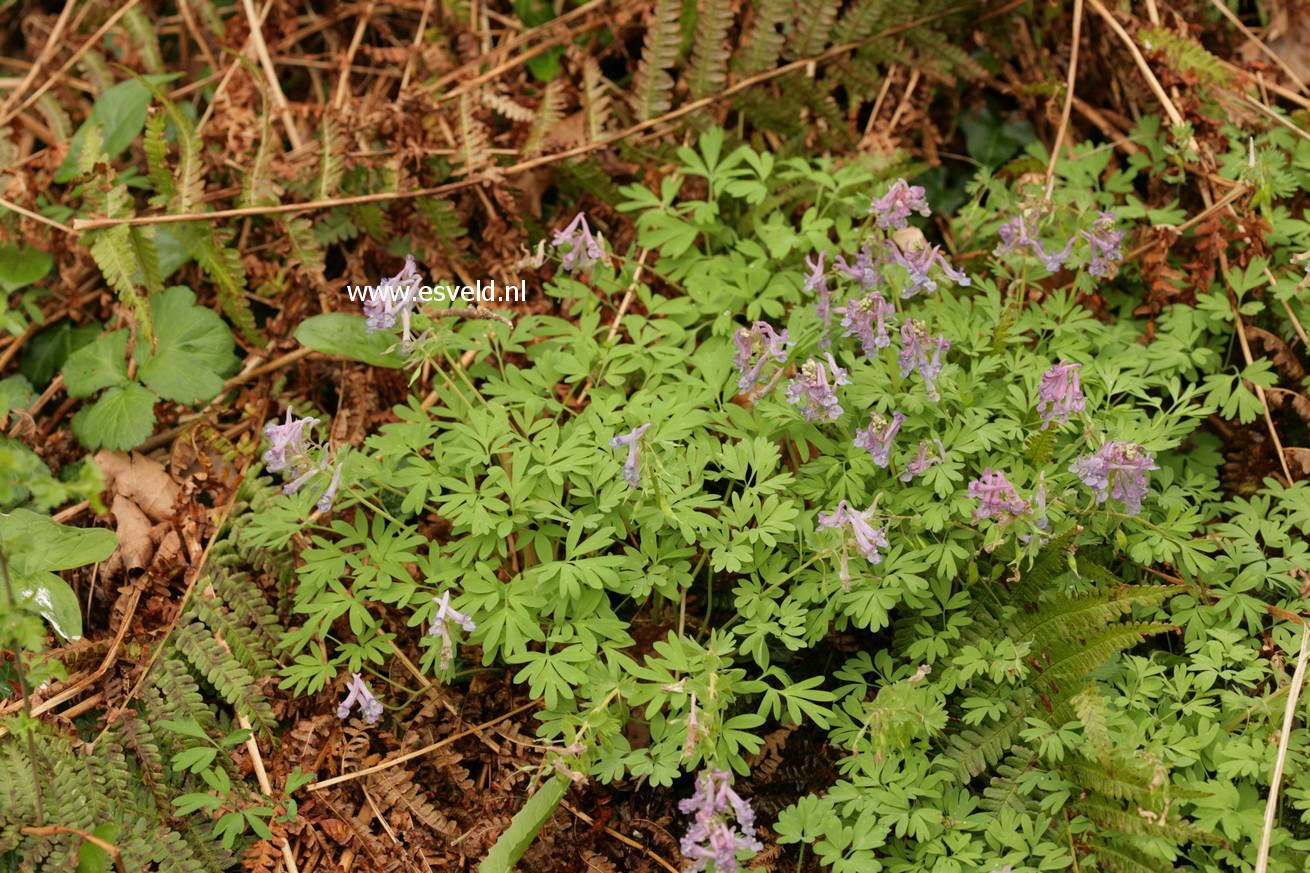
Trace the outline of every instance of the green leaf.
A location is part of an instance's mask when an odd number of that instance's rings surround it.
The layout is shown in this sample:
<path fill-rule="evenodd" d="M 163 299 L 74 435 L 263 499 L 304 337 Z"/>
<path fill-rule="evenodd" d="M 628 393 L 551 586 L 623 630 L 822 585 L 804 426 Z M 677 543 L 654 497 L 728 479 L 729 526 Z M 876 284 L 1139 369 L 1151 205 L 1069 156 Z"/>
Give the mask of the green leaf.
<path fill-rule="evenodd" d="M 159 726 L 178 734 L 203 740 L 208 741 L 208 735 L 200 725 L 192 718 L 175 720 L 169 719 L 158 722 Z"/>
<path fill-rule="evenodd" d="M 137 78 L 118 83 L 98 96 L 87 118 L 74 134 L 69 143 L 68 157 L 55 173 L 54 181 L 64 183 L 78 176 L 78 160 L 87 131 L 94 127 L 101 127 L 103 139 L 101 150 L 111 160 L 127 149 L 143 130 L 152 98 L 149 90 Z M 143 77 L 155 84 L 166 84 L 181 76 L 181 72 L 167 75 L 152 75 Z"/>
<path fill-rule="evenodd" d="M 542 786 L 513 818 L 509 826 L 498 838 L 479 868 L 479 873 L 512 873 L 517 862 L 530 846 L 563 799 L 571 781 L 564 774 L 559 774 Z"/>
<path fill-rule="evenodd" d="M 22 575 L 76 568 L 105 560 L 112 554 L 117 545 L 117 538 L 111 531 L 101 528 L 75 528 L 58 523 L 49 517 L 26 509 L 16 509 L 12 513 L 0 514 L 0 550 L 9 559 L 11 572 Z"/>
<path fill-rule="evenodd" d="M 108 852 L 104 849 L 89 840 L 82 840 L 79 847 L 76 873 L 99 873 L 108 869 Z M 96 827 L 91 834 L 110 844 L 115 843 L 121 830 L 117 824 L 105 823 Z"/>
<path fill-rule="evenodd" d="M 93 341 L 101 334 L 101 326 L 94 324 L 73 327 L 68 321 L 62 321 L 57 324 L 39 331 L 25 344 L 20 360 L 19 370 L 35 386 L 44 387 L 49 384 L 55 373 L 66 361 L 72 353 Z"/>
<path fill-rule="evenodd" d="M 188 770 L 193 773 L 198 773 L 211 765 L 216 757 L 218 750 L 211 746 L 198 746 L 185 750 L 176 755 L 172 761 L 172 768 L 176 771 Z"/>
<path fill-rule="evenodd" d="M 104 388 L 126 385 L 129 381 L 126 359 L 126 350 L 129 334 L 128 329 L 119 329 L 102 335 L 92 343 L 72 353 L 64 364 L 62 370 L 66 390 L 71 397 L 87 397 Z"/>
<path fill-rule="evenodd" d="M 78 641 L 82 635 L 82 624 L 80 604 L 71 586 L 61 578 L 53 573 L 44 572 L 28 576 L 17 576 L 11 580 L 18 604 L 30 606 L 43 617 L 59 635 L 70 641 Z"/>
<path fill-rule="evenodd" d="M 398 344 L 394 335 L 385 332 L 365 333 L 365 320 L 363 316 L 346 313 L 328 313 L 308 318 L 301 322 L 295 333 L 295 338 L 304 345 L 312 349 L 326 354 L 339 355 L 374 366 L 397 368 L 403 367 L 403 359 L 398 353 L 388 353 L 387 349 Z"/>
<path fill-rule="evenodd" d="M 185 286 L 173 286 L 151 300 L 150 305 L 156 332 L 156 347 L 153 354 L 139 343 L 135 350 L 141 380 L 164 399 L 182 403 L 196 403 L 210 400 L 222 391 L 223 377 L 234 371 L 239 362 L 234 354 L 234 340 L 222 318 L 210 309 L 195 305 L 195 295 Z"/>
<path fill-rule="evenodd" d="M 153 406 L 157 399 L 154 394 L 135 382 L 112 388 L 91 405 L 82 409 L 73 417 L 72 430 L 82 444 L 89 449 L 107 448 L 117 450 L 126 450 L 139 446 L 150 436 L 155 420 Z"/>
<path fill-rule="evenodd" d="M 40 280 L 47 275 L 53 263 L 53 256 L 31 246 L 0 245 L 0 288 L 9 293 L 19 290 Z"/>

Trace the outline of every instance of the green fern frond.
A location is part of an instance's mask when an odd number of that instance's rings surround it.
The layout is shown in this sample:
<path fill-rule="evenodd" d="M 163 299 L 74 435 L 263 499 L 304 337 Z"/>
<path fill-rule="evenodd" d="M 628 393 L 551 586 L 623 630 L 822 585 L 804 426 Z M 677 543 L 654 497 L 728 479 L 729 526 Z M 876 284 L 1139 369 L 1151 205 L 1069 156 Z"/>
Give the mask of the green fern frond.
<path fill-rule="evenodd" d="M 341 153 L 342 149 L 337 122 L 331 115 L 325 115 L 321 118 L 319 149 L 319 171 L 315 195 L 315 199 L 326 200 L 336 196 L 345 169 Z"/>
<path fill-rule="evenodd" d="M 1083 798 L 1070 804 L 1069 810 L 1085 817 L 1104 828 L 1121 833 L 1148 836 L 1162 836 L 1177 842 L 1197 842 L 1215 844 L 1221 842 L 1218 838 L 1188 822 L 1177 818 L 1161 821 L 1149 819 L 1137 810 L 1127 810 L 1102 800 L 1090 798 Z"/>
<path fill-rule="evenodd" d="M 794 58 L 804 58 L 818 56 L 828 44 L 835 22 L 840 0 L 805 0 L 796 7 L 793 31 L 787 45 L 789 55 Z"/>
<path fill-rule="evenodd" d="M 844 11 L 832 31 L 832 42 L 839 45 L 855 42 L 871 35 L 880 29 L 885 19 L 887 0 L 858 0 Z"/>
<path fill-rule="evenodd" d="M 1220 60 L 1197 42 L 1164 29 L 1156 27 L 1138 30 L 1138 39 L 1147 50 L 1161 52 L 1175 70 L 1195 75 L 1203 84 L 1227 89 L 1234 85 L 1233 76 Z"/>
<path fill-rule="evenodd" d="M 165 136 L 167 119 L 165 114 L 151 107 L 146 123 L 143 149 L 147 159 L 147 177 L 155 193 L 150 200 L 151 204 L 157 206 L 164 206 L 173 198 L 174 192 L 173 177 L 168 165 L 168 155 L 169 149 Z"/>
<path fill-rule="evenodd" d="M 777 67 L 785 37 L 779 29 L 786 20 L 794 5 L 786 0 L 763 0 L 754 11 L 754 20 L 743 50 L 736 53 L 737 61 L 742 72 L 748 77 Z"/>
<path fill-rule="evenodd" d="M 1089 850 L 1094 853 L 1099 863 L 1107 869 L 1116 873 L 1173 873 L 1178 869 L 1158 858 L 1147 855 L 1136 848 L 1121 841 L 1109 839 L 1090 833 L 1085 837 Z"/>
<path fill-rule="evenodd" d="M 1064 647 L 1051 653 L 1051 663 L 1039 674 L 1042 683 L 1066 683 L 1081 680 L 1116 654 L 1141 643 L 1149 636 L 1177 630 L 1176 625 L 1154 622 L 1127 622 L 1113 625 L 1091 635 L 1083 640 Z"/>
<path fill-rule="evenodd" d="M 546 85 L 538 111 L 531 117 L 532 127 L 523 149 L 525 155 L 534 154 L 539 151 L 546 137 L 563 118 L 566 105 L 565 98 L 564 78 L 558 76 Z"/>
<path fill-rule="evenodd" d="M 1016 750 L 995 767 L 996 774 L 984 791 L 979 806 L 990 812 L 997 813 L 1004 809 L 1009 809 L 1022 814 L 1027 812 L 1033 804 L 1029 799 L 1035 785 L 1032 781 L 1022 778 L 1032 771 L 1037 759 L 1036 751 L 1021 747 Z"/>
<path fill-rule="evenodd" d="M 225 650 L 203 623 L 194 621 L 179 627 L 175 633 L 177 647 L 218 692 L 229 705 L 242 714 L 256 727 L 268 729 L 276 725 L 276 720 L 264 693 L 253 676 L 230 651 Z"/>
<path fill-rule="evenodd" d="M 136 5 L 127 9 L 120 20 L 121 24 L 140 54 L 142 63 L 148 72 L 154 74 L 163 74 L 165 69 L 154 25 L 140 5 Z"/>
<path fill-rule="evenodd" d="M 734 20 L 731 0 L 701 0 L 689 65 L 685 77 L 692 100 L 696 100 L 721 91 L 727 81 L 727 66 L 731 53 L 726 43 L 728 31 Z"/>
<path fill-rule="evenodd" d="M 1049 464 L 1054 443 L 1055 429 L 1049 428 L 1043 430 L 1038 430 L 1031 436 L 1025 449 L 1024 457 L 1039 470 Z"/>
<path fill-rule="evenodd" d="M 605 137 L 610 114 L 610 85 L 604 77 L 597 61 L 589 55 L 583 62 L 583 86 L 581 98 L 585 115 L 588 142 L 595 142 Z"/>
<path fill-rule="evenodd" d="M 68 115 L 53 94 L 46 92 L 37 100 L 36 107 L 41 113 L 57 142 L 66 142 L 71 138 L 73 130 L 72 122 Z"/>
<path fill-rule="evenodd" d="M 675 0 L 656 0 L 649 17 L 642 56 L 638 65 L 631 101 L 638 120 L 648 121 L 670 110 L 674 83 L 669 71 L 675 64 L 681 41 L 680 28 L 681 4 Z"/>
<path fill-rule="evenodd" d="M 465 173 L 471 173 L 489 162 L 490 158 L 488 141 L 485 128 L 475 115 L 473 101 L 467 92 L 460 95 L 457 117 L 459 126 L 457 147 L 459 161 Z"/>

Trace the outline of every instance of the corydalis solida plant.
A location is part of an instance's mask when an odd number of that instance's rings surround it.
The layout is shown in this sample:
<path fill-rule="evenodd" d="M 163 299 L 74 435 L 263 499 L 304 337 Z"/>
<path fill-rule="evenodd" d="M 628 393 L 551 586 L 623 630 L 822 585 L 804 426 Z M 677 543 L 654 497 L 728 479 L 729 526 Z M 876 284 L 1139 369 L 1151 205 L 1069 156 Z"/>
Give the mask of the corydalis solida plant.
<path fill-rule="evenodd" d="M 264 432 L 271 446 L 263 455 L 266 467 L 271 472 L 286 471 L 291 478 L 283 487 L 283 493 L 289 495 L 297 493 L 313 479 L 327 474 L 330 454 L 327 449 L 315 446 L 310 437 L 313 426 L 319 423 L 319 419 L 308 417 L 294 420 L 291 408 L 287 407 L 285 422 L 267 422 Z M 320 513 L 329 511 L 335 499 L 342 475 L 342 463 L 339 458 L 316 505 Z M 311 456 L 316 450 L 320 455 L 316 463 Z"/>

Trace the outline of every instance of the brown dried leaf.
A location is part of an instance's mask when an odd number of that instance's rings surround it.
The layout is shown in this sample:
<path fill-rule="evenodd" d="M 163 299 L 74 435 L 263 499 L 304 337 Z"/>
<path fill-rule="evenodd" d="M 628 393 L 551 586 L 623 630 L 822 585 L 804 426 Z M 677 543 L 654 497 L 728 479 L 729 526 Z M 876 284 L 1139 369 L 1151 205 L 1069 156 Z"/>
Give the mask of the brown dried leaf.
<path fill-rule="evenodd" d="M 1257 339 L 1271 357 L 1276 368 L 1288 379 L 1299 383 L 1306 375 L 1305 369 L 1287 343 L 1273 333 L 1252 325 L 1248 325 L 1244 328 L 1248 336 Z"/>
<path fill-rule="evenodd" d="M 116 522 L 116 535 L 118 539 L 118 550 L 115 556 L 127 570 L 138 570 L 147 567 L 155 551 L 155 546 L 151 538 L 151 525 L 150 521 L 135 502 L 121 494 L 115 496 L 110 510 Z"/>
<path fill-rule="evenodd" d="M 1286 447 L 1284 450 L 1285 455 L 1289 462 L 1300 467 L 1302 473 L 1306 474 L 1310 474 L 1310 449 L 1299 447 Z"/>
<path fill-rule="evenodd" d="M 175 505 L 181 487 L 168 475 L 162 464 L 135 452 L 131 454 L 102 450 L 95 455 L 94 461 L 106 477 L 108 486 L 113 488 L 115 493 L 134 500 L 149 518 L 158 521 L 174 517 Z"/>

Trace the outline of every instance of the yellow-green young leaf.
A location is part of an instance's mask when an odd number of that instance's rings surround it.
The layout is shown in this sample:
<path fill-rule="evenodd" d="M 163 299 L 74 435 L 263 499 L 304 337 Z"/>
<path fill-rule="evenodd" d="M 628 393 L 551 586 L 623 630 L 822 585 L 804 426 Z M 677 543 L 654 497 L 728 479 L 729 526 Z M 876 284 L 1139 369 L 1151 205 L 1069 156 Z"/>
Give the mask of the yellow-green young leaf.
<path fill-rule="evenodd" d="M 107 448 L 114 450 L 128 450 L 141 445 L 151 434 L 155 421 L 153 406 L 157 399 L 151 391 L 134 382 L 107 390 L 94 404 L 81 409 L 72 419 L 72 430 L 82 444 L 89 449 Z"/>
<path fill-rule="evenodd" d="M 517 862 L 530 846 L 563 799 L 570 782 L 566 776 L 559 774 L 539 788 L 512 820 L 509 827 L 501 834 L 479 868 L 480 873 L 512 873 Z"/>
<path fill-rule="evenodd" d="M 374 366 L 398 368 L 403 366 L 404 359 L 394 352 L 388 353 L 388 349 L 397 344 L 396 336 L 383 332 L 366 333 L 364 316 L 345 313 L 326 313 L 303 320 L 295 331 L 295 338 L 304 345 L 319 352 L 347 357 Z"/>

